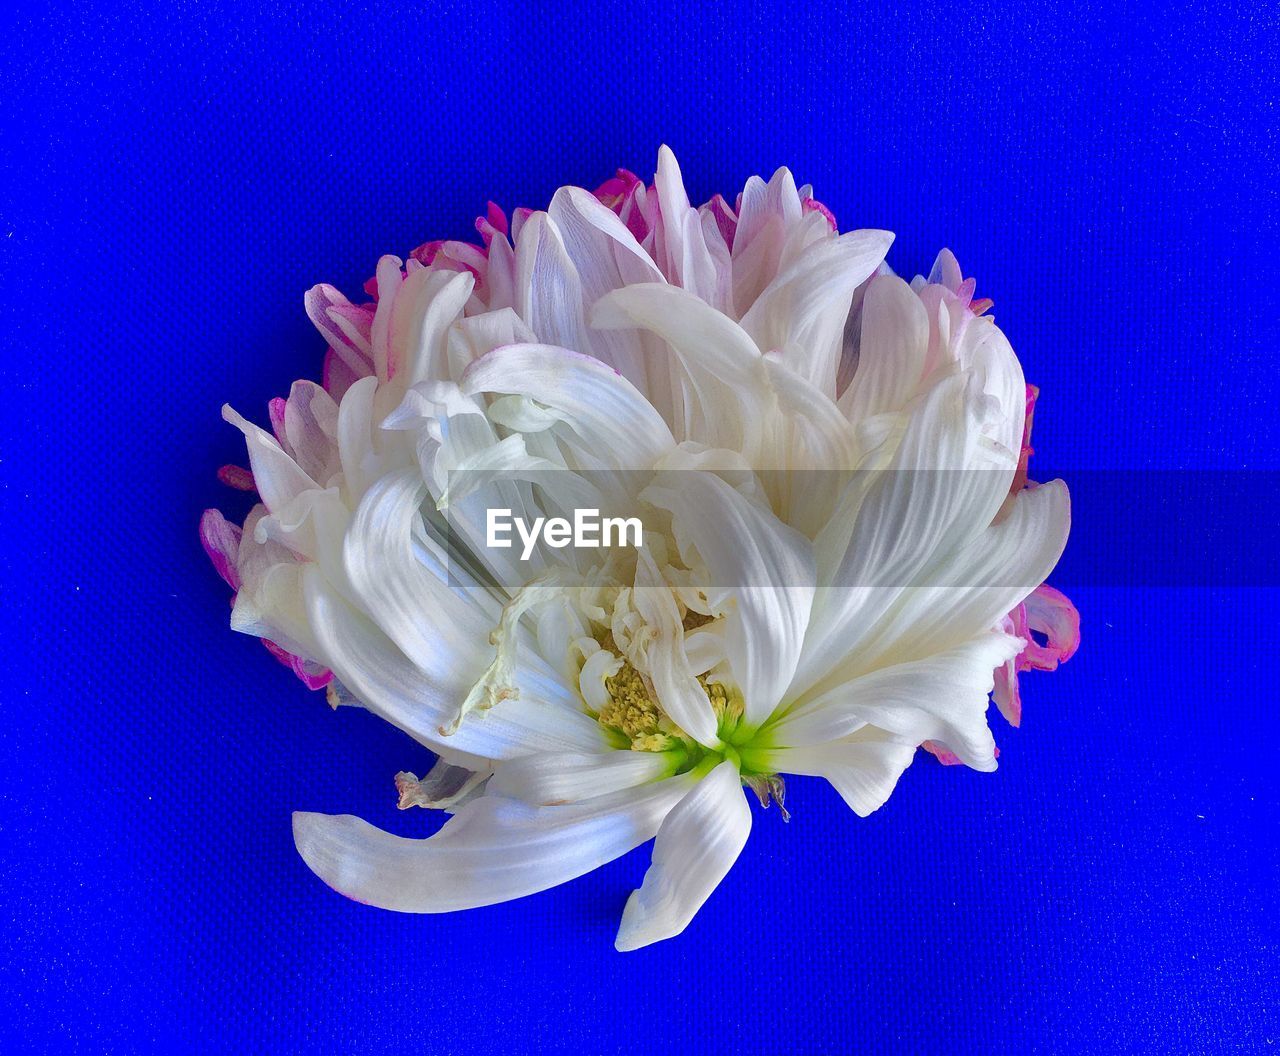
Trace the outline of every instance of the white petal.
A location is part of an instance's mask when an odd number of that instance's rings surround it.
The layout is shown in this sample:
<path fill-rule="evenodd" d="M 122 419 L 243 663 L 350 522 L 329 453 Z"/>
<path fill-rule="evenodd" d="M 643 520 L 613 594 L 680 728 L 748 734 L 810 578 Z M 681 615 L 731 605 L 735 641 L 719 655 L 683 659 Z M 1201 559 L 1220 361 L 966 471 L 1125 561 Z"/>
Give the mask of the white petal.
<path fill-rule="evenodd" d="M 648 551 L 641 551 L 638 558 L 633 600 L 637 611 L 655 635 L 646 648 L 646 661 L 659 703 L 674 723 L 700 743 L 709 747 L 718 746 L 717 721 L 709 700 L 696 678 L 685 650 L 682 619 L 671 590 L 659 574 Z"/>
<path fill-rule="evenodd" d="M 485 643 L 493 622 L 484 606 L 457 596 L 447 584 L 425 569 L 413 554 L 412 536 L 426 488 L 416 471 L 403 471 L 378 480 L 364 497 L 352 521 L 343 550 L 347 578 L 368 615 L 414 664 L 430 670 L 445 648 L 454 656 L 468 656 Z"/>
<path fill-rule="evenodd" d="M 391 321 L 396 297 L 404 280 L 403 263 L 400 258 L 388 254 L 380 258 L 376 267 L 375 278 L 378 295 L 371 333 L 371 345 L 373 362 L 378 381 L 386 383 L 395 367 L 391 347 Z"/>
<path fill-rule="evenodd" d="M 654 183 L 660 219 L 656 229 L 657 240 L 653 252 L 670 280 L 719 310 L 731 310 L 731 267 L 728 253 L 722 242 L 709 244 L 699 214 L 691 205 L 684 187 L 681 173 L 673 152 L 665 145 L 660 148 Z"/>
<path fill-rule="evenodd" d="M 241 431 L 245 438 L 256 488 L 268 509 L 275 514 L 283 509 L 293 500 L 306 491 L 320 490 L 320 485 L 305 473 L 269 433 L 245 419 L 226 404 L 222 410 L 223 418 Z"/>
<path fill-rule="evenodd" d="M 312 479 L 323 486 L 328 486 L 333 475 L 341 470 L 336 457 L 336 436 L 338 407 L 331 396 L 320 386 L 306 380 L 294 381 L 285 405 L 283 428 L 287 448 L 297 464 Z"/>
<path fill-rule="evenodd" d="M 764 290 L 740 322 L 763 351 L 778 351 L 788 366 L 834 400 L 843 332 L 855 289 L 871 275 L 882 261 L 894 237 L 889 231 L 861 230 L 814 243 Z"/>
<path fill-rule="evenodd" d="M 841 406 L 852 421 L 859 421 L 879 414 L 903 409 L 922 386 L 929 339 L 928 317 L 919 298 L 904 281 L 894 275 L 880 275 L 869 283 L 862 307 L 862 326 L 857 367 L 849 387 L 841 397 Z"/>
<path fill-rule="evenodd" d="M 794 692 L 812 685 L 848 654 L 856 652 L 883 624 L 885 615 L 920 578 L 934 577 L 943 560 L 959 552 L 988 527 L 1009 491 L 1016 461 L 992 451 L 981 433 L 973 380 L 964 375 L 951 375 L 938 382 L 915 409 L 891 465 L 868 481 L 856 478 L 849 487 L 866 490 L 848 541 L 838 553 L 826 548 L 823 536 L 816 548 L 823 588 L 819 593 Z"/>
<path fill-rule="evenodd" d="M 468 716 L 455 733 L 444 735 L 441 728 L 450 725 L 476 679 L 483 673 L 488 659 L 481 640 L 471 655 L 460 655 L 442 640 L 428 668 L 416 666 L 377 628 L 346 604 L 329 586 L 314 566 L 306 566 L 305 594 L 309 616 L 324 661 L 365 707 L 433 749 L 445 753 L 459 751 L 490 759 L 509 759 L 539 751 L 595 751 L 603 743 L 598 725 L 581 710 L 575 694 L 565 688 L 556 696 L 556 687 L 544 681 L 521 689 L 521 698 L 503 701 L 487 711 Z"/>
<path fill-rule="evenodd" d="M 670 775 L 675 764 L 661 753 L 617 750 L 595 753 L 541 753 L 502 763 L 489 786 L 489 794 L 509 796 L 537 806 L 558 806 L 637 787 Z"/>
<path fill-rule="evenodd" d="M 902 773 L 915 757 L 916 745 L 904 739 L 867 726 L 851 739 L 833 743 L 775 750 L 770 757 L 779 772 L 822 777 L 830 781 L 852 810 L 864 818 L 878 809 L 889 797 Z"/>
<path fill-rule="evenodd" d="M 734 608 L 724 621 L 725 646 L 734 678 L 744 695 L 746 722 L 760 724 L 770 715 L 791 679 L 800 654 L 814 594 L 814 560 L 809 542 L 767 510 L 753 504 L 725 481 L 711 473 L 682 473 L 675 488 L 652 487 L 645 493 L 654 504 L 671 511 L 674 520 L 700 556 L 707 571 L 709 592 Z"/>
<path fill-rule="evenodd" d="M 546 213 L 538 212 L 531 215 L 522 226 L 516 242 L 516 308 L 523 321 L 547 344 L 569 348 L 586 353 L 590 348 L 584 320 L 581 281 L 557 228 Z"/>
<path fill-rule="evenodd" d="M 996 632 L 984 634 L 956 648 L 926 658 L 877 670 L 829 689 L 791 709 L 770 728 L 775 743 L 791 747 L 817 745 L 842 740 L 869 724 L 917 745 L 926 740 L 940 740 L 975 769 L 995 770 L 994 744 L 985 717 L 995 668 L 1020 651 L 1024 640 Z"/>
<path fill-rule="evenodd" d="M 960 366 L 972 374 L 983 391 L 995 400 L 1001 410 L 988 430 L 994 441 L 1016 456 L 1020 451 L 1023 435 L 1026 400 L 1026 381 L 1020 364 L 1003 332 L 988 318 L 968 318 L 956 354 Z"/>
<path fill-rule="evenodd" d="M 304 295 L 304 306 L 310 320 L 355 376 L 362 377 L 372 370 L 371 351 L 368 341 L 363 339 L 343 318 L 341 310 L 351 308 L 350 302 L 339 290 L 327 284 L 317 284 Z"/>
<path fill-rule="evenodd" d="M 615 945 L 621 951 L 633 950 L 676 935 L 683 931 L 735 862 L 745 844 L 751 828 L 751 812 L 741 788 L 737 767 L 727 759 L 706 776 L 671 810 L 657 834 L 652 861 L 640 889 L 632 893 L 626 905 Z"/>
<path fill-rule="evenodd" d="M 588 315 L 599 297 L 632 283 L 665 281 L 662 273 L 618 216 L 590 193 L 580 188 L 564 187 L 555 193 L 548 211 L 580 276 L 583 309 Z M 594 330 L 587 335 L 588 346 L 576 347 L 578 351 L 590 352 L 620 372 L 642 392 L 649 392 L 646 358 L 641 342 L 635 335 Z"/>
<path fill-rule="evenodd" d="M 463 805 L 436 835 L 422 840 L 394 836 L 350 815 L 294 814 L 294 839 L 307 866 L 335 890 L 361 902 L 402 912 L 437 913 L 494 904 L 534 893 L 565 882 L 601 866 L 651 838 L 667 814 L 686 792 L 692 779 L 679 776 L 636 791 L 630 789 L 570 806 L 534 807 L 515 799 L 486 795 Z"/>
<path fill-rule="evenodd" d="M 392 317 L 390 339 L 395 359 L 394 381 L 401 390 L 424 380 L 448 377 L 447 342 L 448 332 L 460 315 L 474 288 L 474 278 L 469 271 L 455 272 L 421 269 L 409 273 L 398 293 Z"/>
<path fill-rule="evenodd" d="M 689 292 L 673 286 L 640 283 L 615 292 L 598 301 L 591 316 L 591 326 L 606 329 L 637 327 L 650 331 L 668 344 L 677 356 L 679 375 L 683 382 L 687 434 L 712 447 L 741 450 L 765 407 L 758 394 L 763 373 L 761 354 L 749 335 L 734 321 Z"/>
<path fill-rule="evenodd" d="M 479 315 L 467 317 L 457 322 L 450 333 L 450 379 L 459 377 L 468 365 L 496 348 L 516 343 L 537 343 L 537 337 L 511 308 L 506 307 L 495 310 L 491 309 Z"/>
<path fill-rule="evenodd" d="M 377 377 L 369 376 L 355 381 L 344 395 L 339 408 L 337 428 L 337 442 L 344 479 L 343 485 L 348 503 L 354 508 L 378 472 L 378 455 L 375 449 L 373 435 L 374 402 L 378 387 Z"/>
<path fill-rule="evenodd" d="M 757 176 L 751 177 L 744 186 L 738 211 L 739 219 L 732 250 L 734 299 L 739 314 L 746 314 L 760 293 L 776 276 L 789 230 L 803 220 L 803 211 L 792 173 L 785 168 L 779 168 L 767 184 Z"/>
<path fill-rule="evenodd" d="M 1065 483 L 1056 480 L 1018 493 L 1007 518 L 989 527 L 929 576 L 928 584 L 905 591 L 894 613 L 865 644 L 858 661 L 866 665 L 901 661 L 953 646 L 994 625 L 1047 578 L 1063 552 L 1070 529 L 1070 499 Z"/>
<path fill-rule="evenodd" d="M 522 394 L 564 414 L 584 449 L 623 468 L 647 468 L 676 444 L 664 420 L 642 394 L 620 374 L 596 359 L 566 349 L 545 345 L 515 345 L 495 350 L 470 366 L 463 377 L 462 388 L 466 394 L 489 393 Z"/>

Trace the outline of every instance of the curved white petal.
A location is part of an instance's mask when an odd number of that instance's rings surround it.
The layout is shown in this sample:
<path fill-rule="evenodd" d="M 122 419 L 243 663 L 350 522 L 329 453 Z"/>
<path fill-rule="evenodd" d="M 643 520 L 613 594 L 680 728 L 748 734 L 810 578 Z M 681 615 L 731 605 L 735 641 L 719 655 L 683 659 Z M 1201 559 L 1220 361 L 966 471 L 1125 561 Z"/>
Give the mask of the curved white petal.
<path fill-rule="evenodd" d="M 358 378 L 369 374 L 372 368 L 370 343 L 347 323 L 342 314 L 344 309 L 349 312 L 352 308 L 350 301 L 339 291 L 329 284 L 316 284 L 304 296 L 304 306 L 309 319 L 354 376 Z"/>
<path fill-rule="evenodd" d="M 640 327 L 665 341 L 676 355 L 685 419 L 685 434 L 713 447 L 741 450 L 765 407 L 757 394 L 762 372 L 760 351 L 749 335 L 728 317 L 685 289 L 653 283 L 640 283 L 613 292 L 597 301 L 589 319 L 594 328 L 610 330 Z"/>
<path fill-rule="evenodd" d="M 875 415 L 903 409 L 916 394 L 923 382 L 929 339 L 929 326 L 925 309 L 919 298 L 906 282 L 894 275 L 880 275 L 870 281 L 863 301 L 858 361 L 852 381 L 840 399 L 841 407 L 851 421 L 862 421 Z"/>
<path fill-rule="evenodd" d="M 453 592 L 447 584 L 425 569 L 414 555 L 412 535 L 427 488 L 417 472 L 405 471 L 380 478 L 369 490 L 355 513 L 342 550 L 348 581 L 369 617 L 417 665 L 430 670 L 446 647 L 453 656 L 466 656 L 483 645 L 493 624 L 489 608 L 479 597 L 471 601 Z"/>
<path fill-rule="evenodd" d="M 474 288 L 474 277 L 467 271 L 455 272 L 420 269 L 408 274 L 397 296 L 392 315 L 390 339 L 394 353 L 395 368 L 394 379 L 398 388 L 402 390 L 424 380 L 448 377 L 448 332 L 460 315 Z"/>
<path fill-rule="evenodd" d="M 307 566 L 304 590 L 311 625 L 326 663 L 364 706 L 433 749 L 443 752 L 458 751 L 498 761 L 540 751 L 595 751 L 602 743 L 599 726 L 576 705 L 576 695 L 566 689 L 561 699 L 551 695 L 556 687 L 531 678 L 521 683 L 522 697 L 505 700 L 485 711 L 468 715 L 453 734 L 441 732 L 454 721 L 471 687 L 484 670 L 488 659 L 481 651 L 485 641 L 478 640 L 473 654 L 460 654 L 442 641 L 428 668 L 412 663 L 387 637 L 337 595 L 314 566 Z"/>
<path fill-rule="evenodd" d="M 751 815 L 735 765 L 726 759 L 707 775 L 670 811 L 658 832 L 651 864 L 640 887 L 628 899 L 615 944 L 619 951 L 630 951 L 676 935 L 683 931 L 735 862 L 745 844 L 751 828 Z"/>
<path fill-rule="evenodd" d="M 843 550 L 826 549 L 821 538 L 816 551 L 822 588 L 818 593 L 794 693 L 814 684 L 847 655 L 862 649 L 865 640 L 875 635 L 902 594 L 923 578 L 935 583 L 942 563 L 963 549 L 989 525 L 1007 495 L 1016 465 L 1015 458 L 996 454 L 983 442 L 972 380 L 963 374 L 947 376 L 934 385 L 913 413 L 891 465 L 867 481 L 855 479 L 849 487 L 865 490 L 849 538 L 830 536 Z"/>
<path fill-rule="evenodd" d="M 974 769 L 995 770 L 994 743 L 985 718 L 996 667 L 1018 653 L 1026 642 L 996 631 L 980 636 L 957 648 L 914 661 L 881 669 L 835 686 L 794 707 L 773 724 L 769 731 L 776 744 L 792 747 L 828 744 L 856 733 L 868 724 L 917 745 L 926 740 L 942 741 Z"/>
<path fill-rule="evenodd" d="M 802 252 L 798 260 L 775 278 L 745 314 L 740 323 L 763 351 L 779 351 L 785 363 L 834 400 L 843 332 L 855 289 L 876 271 L 894 238 L 891 232 L 875 230 L 859 230 L 817 242 Z"/>
<path fill-rule="evenodd" d="M 264 503 L 271 512 L 278 512 L 303 493 L 320 489 L 320 485 L 304 472 L 269 433 L 245 419 L 226 404 L 222 409 L 223 418 L 242 432 L 245 438 L 255 485 Z"/>
<path fill-rule="evenodd" d="M 596 301 L 609 292 L 637 282 L 665 282 L 663 274 L 619 217 L 592 194 L 580 188 L 564 187 L 553 197 L 548 213 L 559 230 L 568 254 L 575 264 L 581 283 L 581 297 L 584 311 L 589 314 Z M 620 372 L 642 392 L 650 393 L 650 376 L 646 367 L 646 357 L 640 340 L 633 334 L 592 330 L 588 336 L 589 346 L 578 347 L 578 351 L 590 351 Z"/>
<path fill-rule="evenodd" d="M 515 345 L 497 349 L 472 364 L 464 374 L 461 388 L 466 394 L 495 393 L 524 395 L 563 414 L 577 436 L 581 447 L 598 458 L 610 459 L 621 468 L 648 468 L 676 444 L 661 415 L 630 382 L 599 360 L 562 348 L 545 345 Z"/>
<path fill-rule="evenodd" d="M 855 661 L 861 669 L 911 659 L 952 647 L 994 625 L 1045 580 L 1063 554 L 1070 528 L 1070 499 L 1065 483 L 1056 480 L 1018 493 L 1007 518 L 991 526 L 933 571 L 924 585 L 903 592 L 898 605 L 865 642 Z"/>
<path fill-rule="evenodd" d="M 354 816 L 295 812 L 293 825 L 296 847 L 308 866 L 332 888 L 358 901 L 401 912 L 438 913 L 489 905 L 524 896 L 561 884 L 613 860 L 652 837 L 669 811 L 687 791 L 692 779 L 686 776 L 659 782 L 638 791 L 630 789 L 570 806 L 536 807 L 508 797 L 486 795 L 464 804 L 436 835 L 423 840 L 394 836 Z"/>
<path fill-rule="evenodd" d="M 870 727 L 866 727 L 851 738 L 838 742 L 775 750 L 770 756 L 772 764 L 782 773 L 823 777 L 831 783 L 853 811 L 864 818 L 882 806 L 892 792 L 901 774 L 913 760 L 918 746 L 909 741 Z"/>

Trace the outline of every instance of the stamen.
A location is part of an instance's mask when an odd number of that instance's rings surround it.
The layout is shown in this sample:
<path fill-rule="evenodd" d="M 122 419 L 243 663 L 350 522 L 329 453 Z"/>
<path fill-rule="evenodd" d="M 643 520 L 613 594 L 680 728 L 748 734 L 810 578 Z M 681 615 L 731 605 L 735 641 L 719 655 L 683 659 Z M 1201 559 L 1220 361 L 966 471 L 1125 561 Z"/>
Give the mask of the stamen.
<path fill-rule="evenodd" d="M 664 751 L 676 746 L 682 732 L 665 714 L 655 700 L 653 690 L 647 679 L 630 663 L 625 661 L 617 673 L 605 679 L 604 684 L 610 698 L 609 702 L 598 714 L 597 721 L 603 726 L 617 731 L 630 742 L 631 751 Z"/>

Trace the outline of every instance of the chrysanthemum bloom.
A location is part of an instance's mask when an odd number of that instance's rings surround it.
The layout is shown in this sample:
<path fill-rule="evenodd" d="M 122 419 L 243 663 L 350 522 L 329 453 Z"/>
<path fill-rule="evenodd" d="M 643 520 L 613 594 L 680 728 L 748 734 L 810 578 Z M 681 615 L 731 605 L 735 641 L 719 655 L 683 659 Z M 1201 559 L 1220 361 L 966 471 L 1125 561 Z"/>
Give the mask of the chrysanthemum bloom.
<path fill-rule="evenodd" d="M 680 933 L 727 872 L 746 841 L 753 817 L 743 787 L 781 807 L 784 773 L 826 777 L 860 816 L 879 808 L 922 744 L 945 760 L 994 771 L 997 753 L 986 719 L 991 692 L 1011 723 L 1019 722 L 1018 671 L 1051 668 L 1075 651 L 1079 622 L 1065 597 L 1042 584 L 1061 554 L 1070 522 L 1066 487 L 1025 482 L 1032 391 L 1008 343 L 945 251 L 927 280 L 901 281 L 883 263 L 892 236 L 876 229 L 837 234 L 832 214 L 784 171 L 748 182 L 737 202 L 690 206 L 674 157 L 664 148 L 652 186 L 624 172 L 595 192 L 563 187 L 545 212 L 516 211 L 512 226 L 495 206 L 477 223 L 484 247 L 445 242 L 379 261 L 369 303 L 354 304 L 326 285 L 307 294 L 307 311 L 330 345 L 322 385 L 302 381 L 271 407 L 271 433 L 225 411 L 246 436 L 252 473 L 228 467 L 223 477 L 261 495 L 242 531 L 209 511 L 202 538 L 236 594 L 232 627 L 258 636 L 334 704 L 360 704 L 403 729 L 440 757 L 428 776 L 397 775 L 401 806 L 441 807 L 454 815 L 431 839 L 394 837 L 353 816 L 295 815 L 295 843 L 309 866 L 340 893 L 388 909 L 436 913 L 513 899 L 574 878 L 656 836 L 651 867 L 626 905 L 616 946 L 629 950 Z M 529 522 L 588 508 L 640 519 L 644 546 L 591 551 L 539 542 L 530 556 L 488 545 L 486 513 L 503 506 Z"/>

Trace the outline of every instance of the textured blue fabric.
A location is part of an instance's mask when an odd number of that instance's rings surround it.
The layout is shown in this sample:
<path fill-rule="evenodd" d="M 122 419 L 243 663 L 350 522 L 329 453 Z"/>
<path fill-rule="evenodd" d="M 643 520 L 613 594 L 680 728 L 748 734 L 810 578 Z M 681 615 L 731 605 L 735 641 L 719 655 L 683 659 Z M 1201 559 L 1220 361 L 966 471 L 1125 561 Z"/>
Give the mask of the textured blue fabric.
<path fill-rule="evenodd" d="M 0 1034 L 8 1051 L 459 1052 L 1255 1053 L 1280 1042 L 1276 1002 L 1280 869 L 1276 763 L 1275 576 L 1250 579 L 1239 541 L 1275 566 L 1278 377 L 1277 14 L 1265 5 L 971 4 L 780 6 L 453 4 L 108 3 L 25 3 L 0 32 L 0 264 L 3 271 L 0 602 Z M 265 421 L 265 401 L 318 370 L 322 345 L 302 314 L 301 291 L 323 279 L 355 294 L 381 252 L 404 252 L 429 237 L 465 237 L 486 200 L 540 206 L 559 183 L 596 184 L 619 164 L 649 174 L 660 142 L 674 146 L 696 199 L 787 163 L 849 225 L 896 230 L 890 263 L 910 275 L 952 246 L 1044 392 L 1036 419 L 1037 473 L 1118 470 L 1092 502 L 1082 493 L 1064 579 L 1084 615 L 1084 648 L 1059 674 L 1026 676 L 1024 728 L 995 723 L 1002 766 L 989 776 L 917 759 L 882 812 L 859 821 L 822 782 L 794 781 L 791 825 L 759 812 L 746 853 L 683 937 L 631 955 L 611 948 L 622 903 L 647 864 L 647 848 L 567 886 L 517 903 L 444 917 L 390 915 L 340 899 L 307 872 L 290 843 L 291 809 L 353 812 L 401 832 L 426 832 L 438 821 L 395 811 L 390 776 L 427 765 L 423 750 L 361 711 L 333 713 L 254 643 L 227 630 L 227 593 L 199 552 L 194 524 L 207 505 L 243 514 L 244 500 L 215 484 L 215 467 L 242 458 L 238 436 L 217 417 L 224 399 Z M 1182 470 L 1229 470 L 1237 504 L 1179 493 Z M 1234 574 L 1218 578 L 1219 549 L 1233 546 Z M 1110 556 L 1105 574 L 1073 553 Z"/>

